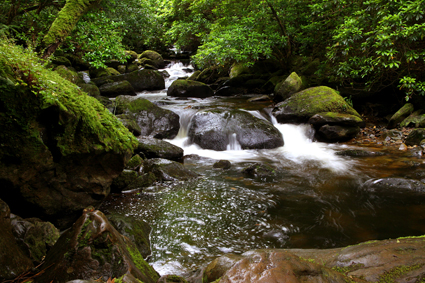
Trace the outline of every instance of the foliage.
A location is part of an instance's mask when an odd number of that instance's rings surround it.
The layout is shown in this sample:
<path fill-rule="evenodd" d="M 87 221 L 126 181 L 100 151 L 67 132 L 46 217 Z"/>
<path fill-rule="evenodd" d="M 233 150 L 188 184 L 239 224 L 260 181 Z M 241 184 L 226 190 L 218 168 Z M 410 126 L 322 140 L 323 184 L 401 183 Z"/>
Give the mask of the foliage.
<path fill-rule="evenodd" d="M 367 89 L 376 91 L 398 83 L 400 88 L 406 90 L 407 98 L 416 93 L 424 94 L 425 89 L 423 72 L 425 56 L 425 44 L 424 40 L 425 30 L 425 2 L 417 0 L 407 1 L 379 0 L 370 0 L 362 2 L 353 14 L 346 17 L 344 23 L 335 30 L 332 44 L 329 48 L 327 56 L 336 66 L 335 74 L 338 79 L 353 86 L 366 83 Z"/>
<path fill-rule="evenodd" d="M 95 67 L 99 68 L 101 67 L 106 68 L 105 62 L 114 59 L 124 62 L 127 58 L 124 47 L 122 43 L 122 39 L 126 32 L 124 22 L 116 22 L 107 17 L 105 12 L 99 10 L 95 10 L 87 13 L 77 25 L 71 36 L 68 36 L 63 48 L 66 51 L 70 51 L 74 53 L 84 53 L 83 59 Z"/>

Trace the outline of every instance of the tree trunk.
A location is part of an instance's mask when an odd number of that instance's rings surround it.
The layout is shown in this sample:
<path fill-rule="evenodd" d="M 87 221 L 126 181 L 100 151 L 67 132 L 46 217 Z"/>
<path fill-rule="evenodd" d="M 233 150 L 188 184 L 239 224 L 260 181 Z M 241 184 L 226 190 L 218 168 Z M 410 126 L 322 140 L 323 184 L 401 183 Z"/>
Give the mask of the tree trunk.
<path fill-rule="evenodd" d="M 65 5 L 58 14 L 55 20 L 52 24 L 48 32 L 43 39 L 43 43 L 45 47 L 44 52 L 43 58 L 49 57 L 60 45 L 63 41 L 71 32 L 81 17 L 93 6 L 100 3 L 103 0 L 67 0 Z"/>

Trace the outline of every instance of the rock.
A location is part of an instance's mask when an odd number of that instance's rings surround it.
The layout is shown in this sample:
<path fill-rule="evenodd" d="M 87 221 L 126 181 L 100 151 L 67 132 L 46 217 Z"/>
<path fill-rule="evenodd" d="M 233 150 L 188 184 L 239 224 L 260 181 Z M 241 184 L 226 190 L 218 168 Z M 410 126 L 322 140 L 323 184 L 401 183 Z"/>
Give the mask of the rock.
<path fill-rule="evenodd" d="M 117 117 L 128 130 L 137 137 L 141 135 L 142 131 L 141 127 L 137 124 L 137 121 L 133 116 L 125 114 L 120 114 L 122 115 L 117 115 Z"/>
<path fill-rule="evenodd" d="M 115 69 L 111 67 L 108 67 L 107 69 L 110 75 L 120 75 L 120 72 L 119 72 Z"/>
<path fill-rule="evenodd" d="M 102 78 L 108 77 L 113 75 L 109 72 L 108 68 L 95 68 L 91 67 L 89 70 L 90 74 L 91 79 Z"/>
<path fill-rule="evenodd" d="M 218 69 L 212 68 L 206 68 L 208 69 L 204 69 L 198 76 L 196 80 L 203 83 L 207 84 L 211 84 L 218 80 L 221 77 L 225 77 L 228 75 L 223 71 L 219 71 Z"/>
<path fill-rule="evenodd" d="M 120 282 L 132 282 L 125 279 L 126 275 L 146 283 L 155 283 L 159 278 L 158 273 L 144 260 L 137 247 L 129 238 L 121 235 L 110 223 L 103 213 L 99 211 L 86 209 L 83 214 L 71 228 L 63 233 L 56 244 L 49 252 L 46 257 L 45 262 L 40 268 L 45 272 L 34 279 L 34 283 L 43 282 L 65 282 L 76 279 L 89 280 L 96 280 L 101 279 L 105 281 L 111 278 L 115 278 Z"/>
<path fill-rule="evenodd" d="M 396 127 L 398 123 L 402 122 L 405 118 L 406 118 L 414 111 L 414 107 L 413 104 L 409 103 L 407 103 L 400 109 L 391 117 L 387 126 L 388 129 L 391 129 Z"/>
<path fill-rule="evenodd" d="M 117 66 L 117 71 L 121 74 L 122 74 L 126 73 L 127 67 L 124 65 L 121 65 Z"/>
<path fill-rule="evenodd" d="M 49 222 L 44 222 L 39 219 L 35 218 L 22 219 L 21 217 L 12 214 L 11 219 L 12 231 L 22 250 L 36 265 L 40 264 L 47 253 L 54 245 L 60 236 L 59 231 L 54 225 Z"/>
<path fill-rule="evenodd" d="M 407 151 L 408 148 L 407 148 L 406 144 L 402 143 L 399 148 L 399 150 L 403 151 Z"/>
<path fill-rule="evenodd" d="M 130 50 L 126 50 L 125 53 L 125 54 L 130 57 L 128 59 L 127 62 L 130 63 L 132 62 L 138 58 L 138 54 L 134 51 Z"/>
<path fill-rule="evenodd" d="M 250 102 L 270 102 L 271 100 L 271 98 L 267 95 L 261 95 L 263 96 L 255 97 L 251 98 L 246 101 Z"/>
<path fill-rule="evenodd" d="M 177 135 L 180 128 L 179 116 L 173 112 L 159 107 L 147 100 L 139 97 L 123 96 L 119 96 L 115 99 L 116 107 L 116 114 L 126 113 L 126 116 L 118 116 L 122 119 L 131 119 L 135 120 L 140 128 L 140 135 L 145 136 L 149 136 L 160 139 L 166 138 L 168 139 L 172 139 Z"/>
<path fill-rule="evenodd" d="M 198 177 L 199 175 L 185 168 L 183 164 L 173 161 L 165 159 L 157 158 L 152 158 L 154 159 L 149 159 L 145 161 L 143 171 L 145 173 L 152 172 L 155 176 L 157 180 L 161 182 L 166 181 L 174 181 L 187 180 Z"/>
<path fill-rule="evenodd" d="M 406 201 L 411 201 L 411 203 L 421 202 L 425 201 L 425 184 L 420 181 L 415 180 L 411 179 L 397 178 L 384 178 L 380 179 L 372 179 L 365 182 L 360 188 L 370 194 L 377 194 L 381 196 L 385 196 L 385 201 L 399 202 L 403 203 Z"/>
<path fill-rule="evenodd" d="M 117 69 L 118 66 L 123 64 L 122 63 L 122 62 L 119 61 L 114 59 L 112 59 L 107 62 L 105 62 L 105 65 L 111 68 L 116 69 Z"/>
<path fill-rule="evenodd" d="M 284 101 L 277 104 L 273 110 L 273 114 L 279 123 L 289 123 L 293 122 L 298 123 L 306 123 L 313 115 L 324 112 L 331 112 L 348 114 L 360 117 L 360 115 L 334 90 L 325 86 L 321 86 L 319 87 L 313 87 L 294 94 L 289 98 Z"/>
<path fill-rule="evenodd" d="M 143 164 L 144 160 L 139 154 L 135 154 L 128 162 L 125 167 L 125 169 L 130 170 L 138 171 L 139 167 Z"/>
<path fill-rule="evenodd" d="M 315 128 L 319 128 L 324 125 L 326 124 L 331 125 L 336 125 L 352 127 L 365 127 L 365 123 L 360 117 L 353 115 L 340 113 L 330 112 L 326 112 L 324 113 L 320 113 L 316 114 L 309 119 L 308 123 L 313 125 Z"/>
<path fill-rule="evenodd" d="M 100 86 L 99 89 L 101 95 L 108 97 L 115 97 L 121 95 L 126 95 L 135 96 L 136 94 L 131 84 L 127 81 L 118 81 L 120 82 L 107 83 Z"/>
<path fill-rule="evenodd" d="M 257 163 L 256 163 L 244 168 L 242 171 L 242 173 L 250 177 L 256 178 L 254 177 L 263 178 L 276 176 L 276 172 L 275 168 L 272 167 L 265 164 Z"/>
<path fill-rule="evenodd" d="M 144 70 L 138 70 L 128 73 L 115 76 L 109 76 L 98 78 L 92 80 L 98 87 L 106 83 L 116 82 L 123 81 L 128 81 L 132 86 L 136 92 L 146 90 L 160 90 L 165 88 L 165 82 L 163 77 L 158 71 L 152 70 L 142 69 Z"/>
<path fill-rule="evenodd" d="M 241 63 L 236 63 L 234 64 L 233 64 L 230 70 L 229 76 L 231 77 L 229 78 L 233 78 L 243 74 L 248 74 L 252 72 L 249 69 L 249 67 L 245 66 Z"/>
<path fill-rule="evenodd" d="M 10 217 L 10 210 L 8 206 L 4 201 L 0 199 L 0 267 L 0 279 L 3 283 L 3 280 L 11 280 L 15 278 L 19 275 L 29 270 L 34 267 L 32 261 L 24 253 L 20 248 L 12 232 L 12 227 Z"/>
<path fill-rule="evenodd" d="M 217 150 L 226 150 L 232 135 L 236 134 L 236 139 L 242 149 L 269 149 L 283 146 L 283 139 L 281 134 L 272 124 L 265 120 L 255 117 L 247 112 L 239 110 L 222 110 L 216 109 L 214 110 L 205 110 L 197 112 L 193 117 L 189 126 L 188 134 L 190 142 L 198 144 L 201 148 Z"/>
<path fill-rule="evenodd" d="M 52 63 L 56 65 L 62 65 L 67 67 L 71 67 L 72 65 L 71 61 L 67 58 L 63 56 L 56 56 L 52 58 Z"/>
<path fill-rule="evenodd" d="M 226 160 L 220 160 L 218 161 L 213 164 L 213 168 L 225 169 L 229 169 L 231 168 L 231 164 L 230 161 Z"/>
<path fill-rule="evenodd" d="M 137 246 L 137 248 L 142 256 L 144 258 L 148 257 L 151 253 L 150 243 L 149 236 L 152 229 L 149 224 L 141 220 L 137 219 L 133 216 L 126 216 L 115 214 L 111 214 L 106 216 L 116 230 L 122 235 L 126 237 Z"/>
<path fill-rule="evenodd" d="M 303 82 L 301 78 L 294 72 L 292 72 L 286 79 L 281 81 L 277 83 L 274 89 L 274 92 L 273 99 L 275 102 L 279 102 L 283 101 L 288 98 L 293 94 L 298 92 L 302 90 L 303 86 Z"/>
<path fill-rule="evenodd" d="M 337 282 L 352 282 L 349 277 L 319 263 L 299 257 L 288 251 L 261 250 L 244 253 L 242 258 L 229 268 L 220 278 L 220 283 L 235 282 L 324 282 L 332 283 Z M 220 266 L 215 268 L 224 269 Z M 364 281 L 356 281 L 359 282 L 366 282 Z M 206 274 L 205 277 L 209 278 Z M 210 278 L 214 279 L 215 277 Z"/>
<path fill-rule="evenodd" d="M 320 127 L 316 133 L 315 136 L 318 141 L 325 142 L 342 142 L 347 141 L 353 138 L 360 132 L 360 128 L 358 127 L 354 127 L 334 125 L 325 125 L 321 127 Z"/>
<path fill-rule="evenodd" d="M 234 87 L 230 86 L 222 86 L 224 87 L 220 87 L 215 93 L 216 96 L 230 96 L 243 94 L 245 93 L 245 89 L 243 88 Z"/>
<path fill-rule="evenodd" d="M 179 79 L 174 81 L 169 88 L 167 92 L 167 96 L 180 97 L 194 97 L 203 98 L 210 97 L 214 95 L 214 91 L 207 85 L 203 83 L 197 81 L 189 80 L 183 80 Z"/>
<path fill-rule="evenodd" d="M 198 76 L 200 76 L 198 75 L 202 73 L 200 72 L 202 71 L 198 70 L 196 71 L 188 78 L 186 79 L 188 80 L 192 80 L 196 81 Z"/>
<path fill-rule="evenodd" d="M 161 69 L 165 67 L 164 61 L 161 55 L 158 53 L 154 51 L 150 50 L 145 50 L 139 57 L 139 59 L 146 58 L 150 59 L 152 63 L 149 64 L 152 65 L 159 69 Z"/>
<path fill-rule="evenodd" d="M 86 93 L 90 96 L 95 97 L 100 96 L 100 91 L 98 87 L 94 84 L 88 83 L 81 83 L 77 85 L 81 88 L 82 91 Z"/>
<path fill-rule="evenodd" d="M 405 144 L 409 146 L 418 145 L 419 145 L 422 140 L 425 139 L 425 128 L 417 128 L 419 129 L 415 129 L 410 132 L 405 141 Z"/>
<path fill-rule="evenodd" d="M 156 180 L 154 175 L 149 172 L 139 174 L 138 172 L 131 170 L 123 170 L 119 176 L 112 181 L 111 188 L 111 192 L 116 193 L 120 193 L 123 191 L 139 189 L 145 187 L 151 186 Z"/>
<path fill-rule="evenodd" d="M 27 58 L 25 53 L 18 55 L 19 67 L 22 71 L 35 70 L 36 81 L 42 81 L 44 91 L 34 95 L 33 88 L 28 88 L 22 84 L 16 85 L 0 78 L 0 87 L 3 91 L 0 100 L 1 109 L 0 122 L 3 127 L 0 137 L 2 144 L 0 148 L 0 198 L 6 201 L 15 214 L 25 218 L 34 217 L 51 222 L 60 229 L 67 228 L 80 216 L 81 210 L 90 205 L 97 206 L 109 194 L 111 181 L 120 174 L 137 144 L 137 139 L 101 104 L 94 98 L 86 95 L 75 85 L 64 79 L 56 73 L 43 68 Z M 4 55 L 14 49 L 10 45 L 6 50 L 0 46 L 0 63 L 5 62 Z M 14 73 L 10 73 L 10 77 L 14 79 Z"/>
<path fill-rule="evenodd" d="M 423 110 L 422 109 L 414 112 L 400 123 L 400 127 L 406 127 L 413 126 L 417 128 L 421 127 L 421 128 L 425 127 L 425 114 L 422 114 Z"/>
<path fill-rule="evenodd" d="M 336 151 L 336 155 L 344 156 L 357 157 L 363 157 L 380 156 L 385 155 L 385 153 L 381 152 L 377 152 L 364 150 L 354 149 L 348 149 L 350 150 L 345 150 L 337 152 Z"/>
<path fill-rule="evenodd" d="M 189 283 L 184 278 L 177 275 L 165 275 L 161 277 L 160 278 L 157 282 L 158 283 Z"/>
<path fill-rule="evenodd" d="M 126 69 L 125 73 L 129 73 L 139 70 L 139 66 L 136 64 L 129 64 L 126 68 Z"/>
<path fill-rule="evenodd" d="M 184 153 L 183 149 L 168 142 L 150 137 L 138 137 L 139 144 L 135 152 L 139 153 L 143 153 L 147 158 L 162 158 L 177 161 L 182 161 Z"/>
<path fill-rule="evenodd" d="M 65 66 L 63 65 L 61 65 L 57 67 L 56 66 L 55 70 L 61 77 L 73 83 L 74 84 L 85 83 L 80 77 L 77 72 L 71 70 Z"/>

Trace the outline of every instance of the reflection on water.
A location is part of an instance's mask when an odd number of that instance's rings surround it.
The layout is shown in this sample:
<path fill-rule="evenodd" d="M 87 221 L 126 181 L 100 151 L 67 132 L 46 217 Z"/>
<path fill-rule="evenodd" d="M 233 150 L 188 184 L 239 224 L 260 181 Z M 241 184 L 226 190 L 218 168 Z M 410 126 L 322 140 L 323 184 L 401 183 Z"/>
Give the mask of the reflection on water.
<path fill-rule="evenodd" d="M 364 182 L 373 178 L 394 177 L 408 177 L 420 179 L 425 177 L 425 168 L 421 158 L 409 157 L 381 148 L 373 148 L 374 152 L 382 150 L 389 154 L 381 156 L 354 158 L 335 155 L 336 151 L 353 147 L 312 142 L 311 128 L 306 125 L 275 125 L 283 134 L 285 146 L 271 150 L 241 150 L 234 144 L 231 150 L 219 152 L 201 149 L 196 145 L 187 143 L 187 126 L 197 109 L 214 105 L 234 107 L 244 105 L 233 98 L 221 100 L 213 99 L 178 101 L 166 97 L 164 92 L 145 96 L 154 101 L 162 100 L 164 106 L 180 115 L 182 126 L 181 133 L 171 142 L 185 149 L 185 155 L 196 154 L 202 158 L 191 157 L 185 160 L 186 167 L 202 175 L 201 178 L 176 184 L 167 184 L 146 188 L 140 194 L 112 196 L 102 209 L 129 215 L 133 215 L 150 223 L 153 229 L 151 237 L 153 253 L 149 261 L 160 274 L 174 273 L 179 274 L 198 268 L 224 253 L 240 253 L 257 248 L 326 248 L 339 247 L 374 239 L 382 239 L 425 234 L 425 204 L 402 195 L 396 198 L 371 193 L 361 188 Z M 252 177 L 242 174 L 242 168 L 259 161 L 275 168 L 275 173 L 265 177 Z M 219 159 L 231 160 L 232 166 L 230 170 L 214 169 L 212 165 Z M 251 114 L 265 116 L 250 106 Z M 246 97 L 238 100 L 245 101 Z"/>

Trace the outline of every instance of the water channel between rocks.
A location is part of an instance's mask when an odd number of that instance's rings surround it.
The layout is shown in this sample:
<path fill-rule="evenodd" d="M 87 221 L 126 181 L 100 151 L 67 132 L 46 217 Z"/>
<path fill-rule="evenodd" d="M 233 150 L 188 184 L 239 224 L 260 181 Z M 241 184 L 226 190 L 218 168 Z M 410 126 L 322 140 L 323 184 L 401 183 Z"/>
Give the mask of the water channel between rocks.
<path fill-rule="evenodd" d="M 250 96 L 225 98 L 189 99 L 183 100 L 167 97 L 165 91 L 145 92 L 137 94 L 180 115 L 181 128 L 178 136 L 170 142 L 183 148 L 186 155 L 194 155 L 184 160 L 185 167 L 203 176 L 195 180 L 146 188 L 141 193 L 116 195 L 111 196 L 104 206 L 107 211 L 134 216 L 148 222 L 153 230 L 151 235 L 152 255 L 148 262 L 161 274 L 180 274 L 201 267 L 216 257 L 226 253 L 241 253 L 252 249 L 267 248 L 329 248 L 340 247 L 374 239 L 383 239 L 425 234 L 425 204 L 422 199 L 405 194 L 380 193 L 365 189 L 363 184 L 368 180 L 389 177 L 399 177 L 421 179 L 425 174 L 425 166 L 422 158 L 410 157 L 400 152 L 383 147 L 377 148 L 362 148 L 351 145 L 318 143 L 311 140 L 311 128 L 307 125 L 274 124 L 282 133 L 285 143 L 284 147 L 268 150 L 241 150 L 236 142 L 230 143 L 227 151 L 204 150 L 195 145 L 187 145 L 187 126 L 196 111 L 208 107 L 221 107 L 245 110 L 258 117 L 271 120 L 266 104 L 246 102 Z M 251 163 L 261 163 L 273 166 L 277 170 L 272 176 L 252 178 L 240 172 Z M 381 151 L 386 155 L 367 157 L 348 157 L 336 155 L 339 150 L 354 149 Z M 191 70 L 180 63 L 166 69 L 171 76 L 166 81 L 167 88 L 175 78 L 189 75 Z M 220 159 L 228 160 L 233 164 L 229 170 L 213 169 L 213 164 Z"/>

